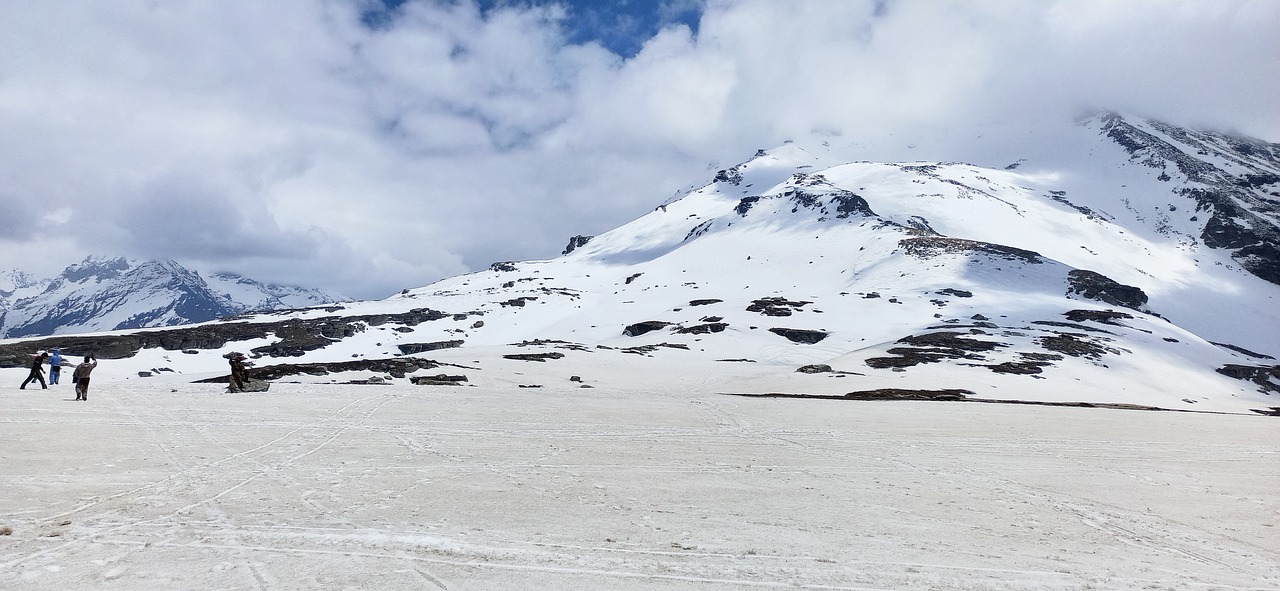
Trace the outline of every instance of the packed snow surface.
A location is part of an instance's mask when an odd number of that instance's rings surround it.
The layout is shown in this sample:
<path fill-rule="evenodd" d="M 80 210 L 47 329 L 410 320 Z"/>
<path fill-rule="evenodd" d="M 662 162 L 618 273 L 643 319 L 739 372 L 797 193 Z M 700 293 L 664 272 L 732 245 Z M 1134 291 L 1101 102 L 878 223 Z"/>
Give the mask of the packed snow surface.
<path fill-rule="evenodd" d="M 7 590 L 120 589 L 773 589 L 1274 589 L 1280 586 L 1280 432 L 1268 417 L 934 402 L 872 402 L 747 398 L 699 390 L 544 388 L 391 386 L 276 383 L 267 394 L 224 394 L 217 384 L 115 379 L 92 385 L 88 402 L 75 402 L 67 385 L 1 394 L 0 398 L 0 586 Z"/>

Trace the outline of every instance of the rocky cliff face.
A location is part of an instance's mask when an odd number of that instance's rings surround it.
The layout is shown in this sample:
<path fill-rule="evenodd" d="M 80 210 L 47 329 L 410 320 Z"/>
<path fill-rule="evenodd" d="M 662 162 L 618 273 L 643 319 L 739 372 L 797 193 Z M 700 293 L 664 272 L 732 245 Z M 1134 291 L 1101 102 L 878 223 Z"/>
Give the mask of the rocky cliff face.
<path fill-rule="evenodd" d="M 1173 193 L 1189 199 L 1193 205 L 1188 215 L 1200 224 L 1199 237 L 1207 247 L 1228 250 L 1241 267 L 1269 282 L 1280 285 L 1280 145 L 1255 139 L 1205 131 L 1190 130 L 1157 121 L 1132 121 L 1112 112 L 1100 116 L 1101 129 L 1105 135 L 1127 151 L 1132 161 L 1160 171 L 1159 179 L 1170 184 Z"/>

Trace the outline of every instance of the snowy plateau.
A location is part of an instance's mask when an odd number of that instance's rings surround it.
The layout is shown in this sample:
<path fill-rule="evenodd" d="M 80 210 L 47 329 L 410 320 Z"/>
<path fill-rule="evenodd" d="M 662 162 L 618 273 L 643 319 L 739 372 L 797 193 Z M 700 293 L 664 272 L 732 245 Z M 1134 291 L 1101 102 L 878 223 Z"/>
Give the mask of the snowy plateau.
<path fill-rule="evenodd" d="M 16 386 L 40 348 L 99 357 L 87 403 L 71 401 L 69 385 L 0 396 L 0 586 L 23 589 L 318 588 L 473 589 L 1280 589 L 1280 436 L 1274 416 L 1280 402 L 1280 145 L 1103 112 L 1078 122 L 1052 146 L 1030 146 L 997 168 L 953 162 L 850 162 L 825 145 L 784 144 L 724 170 L 630 223 L 594 237 L 576 236 L 557 259 L 506 262 L 386 298 L 237 316 L 186 326 L 67 334 L 0 341 L 0 376 Z M 226 394 L 227 353 L 246 352 L 254 378 L 273 381 L 267 393 Z"/>

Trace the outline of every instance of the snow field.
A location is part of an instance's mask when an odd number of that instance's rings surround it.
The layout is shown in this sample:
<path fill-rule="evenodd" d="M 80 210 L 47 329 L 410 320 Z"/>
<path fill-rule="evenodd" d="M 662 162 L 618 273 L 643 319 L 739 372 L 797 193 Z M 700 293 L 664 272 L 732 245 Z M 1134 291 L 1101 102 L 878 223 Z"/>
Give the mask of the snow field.
<path fill-rule="evenodd" d="M 565 382 L 528 390 L 497 382 L 481 387 L 354 386 L 276 383 L 268 394 L 222 394 L 219 386 L 166 379 L 103 381 L 87 403 L 71 401 L 70 387 L 0 394 L 0 528 L 0 586 L 6 589 L 341 588 L 420 589 L 1070 589 L 1264 589 L 1280 587 L 1280 461 L 1280 436 L 1266 417 L 974 404 L 757 399 L 717 395 L 699 389 L 577 388 Z M 548 373 L 553 364 L 527 364 Z"/>

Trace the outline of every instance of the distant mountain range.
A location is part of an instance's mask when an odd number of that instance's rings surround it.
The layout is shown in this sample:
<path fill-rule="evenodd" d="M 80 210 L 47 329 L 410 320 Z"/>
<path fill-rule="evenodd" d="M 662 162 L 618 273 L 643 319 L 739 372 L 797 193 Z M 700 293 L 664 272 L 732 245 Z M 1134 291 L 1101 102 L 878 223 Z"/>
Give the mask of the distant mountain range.
<path fill-rule="evenodd" d="M 37 279 L 20 270 L 0 272 L 0 338 L 22 337 L 181 325 L 206 321 L 252 311 L 267 311 L 341 302 L 349 299 L 306 288 L 263 283 L 232 273 L 218 273 L 206 278 L 172 260 L 143 261 L 120 258 L 90 257 L 66 268 L 57 278 Z"/>
<path fill-rule="evenodd" d="M 697 387 L 723 393 L 847 398 L 922 397 L 1152 406 L 1166 409 L 1239 412 L 1280 405 L 1280 144 L 1103 112 L 1049 132 L 1054 141 L 1017 146 L 1018 156 L 995 168 L 955 162 L 850 162 L 828 146 L 789 144 L 762 151 L 626 225 L 593 237 L 575 236 L 555 259 L 494 263 L 489 269 L 443 280 L 387 298 L 99 338 L 45 339 L 0 346 L 0 367 L 21 367 L 35 348 L 59 345 L 66 351 L 94 351 L 126 372 L 214 378 L 227 367 L 220 355 L 236 349 L 256 358 L 260 378 L 415 380 L 431 383 L 595 385 L 673 393 Z M 81 300 L 59 296 L 102 329 L 219 315 L 210 296 L 176 299 L 174 290 L 125 286 Z M 62 284 L 89 286 L 91 275 L 123 279 L 122 262 L 68 268 Z M 38 316 L 45 324 L 5 322 L 50 330 L 65 316 L 51 303 Z M 151 287 L 181 276 L 157 269 Z M 105 314 L 116 301 L 151 302 Z"/>

